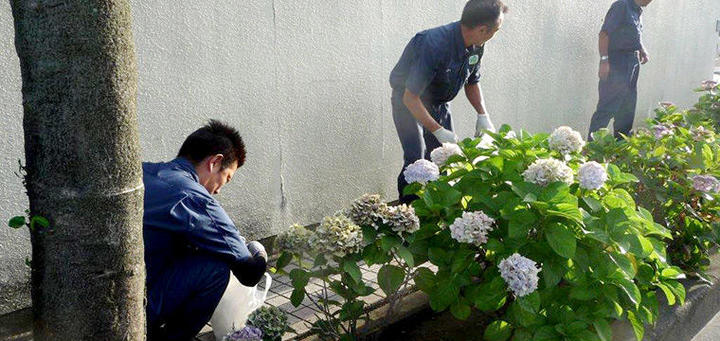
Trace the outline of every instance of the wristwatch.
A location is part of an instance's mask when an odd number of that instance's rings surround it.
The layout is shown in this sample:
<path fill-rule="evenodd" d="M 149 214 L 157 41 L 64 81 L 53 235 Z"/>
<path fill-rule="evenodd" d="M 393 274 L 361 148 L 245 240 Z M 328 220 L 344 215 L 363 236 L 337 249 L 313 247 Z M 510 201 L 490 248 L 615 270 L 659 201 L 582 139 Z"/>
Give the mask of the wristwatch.
<path fill-rule="evenodd" d="M 600 62 L 604 62 L 609 60 L 609 56 L 605 55 L 606 56 L 601 56 L 600 58 Z"/>

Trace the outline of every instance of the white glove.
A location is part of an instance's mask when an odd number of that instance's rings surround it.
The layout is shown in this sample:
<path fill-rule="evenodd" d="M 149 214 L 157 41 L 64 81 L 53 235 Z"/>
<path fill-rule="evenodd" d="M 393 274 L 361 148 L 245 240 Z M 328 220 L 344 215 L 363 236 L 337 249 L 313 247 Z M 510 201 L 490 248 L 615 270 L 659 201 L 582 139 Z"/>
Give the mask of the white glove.
<path fill-rule="evenodd" d="M 496 132 L 495 128 L 493 124 L 490 120 L 489 115 L 485 114 L 478 114 L 477 116 L 476 127 L 475 137 L 479 137 L 483 132 L 483 130 L 487 130 L 492 132 Z"/>
<path fill-rule="evenodd" d="M 457 143 L 457 137 L 455 133 L 442 127 L 438 129 L 432 132 L 432 133 L 441 144 L 444 143 Z"/>
<path fill-rule="evenodd" d="M 247 246 L 248 250 L 254 258 L 256 257 L 260 257 L 267 261 L 267 253 L 263 245 L 257 241 L 253 241 L 247 244 Z"/>

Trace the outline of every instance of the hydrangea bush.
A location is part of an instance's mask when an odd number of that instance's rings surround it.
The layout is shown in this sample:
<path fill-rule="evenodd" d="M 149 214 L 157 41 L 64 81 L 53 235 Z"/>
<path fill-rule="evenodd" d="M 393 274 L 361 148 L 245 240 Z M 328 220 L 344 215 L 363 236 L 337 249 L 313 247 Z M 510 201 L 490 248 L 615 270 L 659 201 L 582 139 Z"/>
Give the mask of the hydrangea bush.
<path fill-rule="evenodd" d="M 687 273 L 705 278 L 703 273 L 709 264 L 709 255 L 720 241 L 720 206 L 717 179 L 720 175 L 720 143 L 715 132 L 720 112 L 720 97 L 715 92 L 717 84 L 703 84 L 701 101 L 691 110 L 681 111 L 673 105 L 666 105 L 656 110 L 656 115 L 647 122 L 650 130 L 641 128 L 625 139 L 617 141 L 605 130 L 593 134 L 595 138 L 588 146 L 588 155 L 598 162 L 613 162 L 625 172 L 631 173 L 641 181 L 636 185 L 627 190 L 641 206 L 650 208 L 655 221 L 671 229 L 673 239 L 668 241 L 668 254 L 672 263 L 684 269 Z"/>
<path fill-rule="evenodd" d="M 387 318 L 393 315 L 411 281 L 415 276 L 416 259 L 409 247 L 420 227 L 420 221 L 412 206 L 403 205 L 389 206 L 376 195 L 366 194 L 354 201 L 348 209 L 325 218 L 313 232 L 295 224 L 277 237 L 276 246 L 282 253 L 276 264 L 276 271 L 285 272 L 285 268 L 294 260 L 297 266 L 288 272 L 294 288 L 290 300 L 296 307 L 305 299 L 323 313 L 312 328 L 321 338 L 331 340 L 354 340 L 364 329 L 359 329 L 360 321 L 369 319 L 362 298 L 375 292 L 384 296 L 389 306 Z M 435 164 L 428 162 L 418 168 L 408 167 L 408 176 L 428 181 L 439 176 L 439 170 Z M 381 264 L 376 278 L 382 292 L 377 292 L 362 277 L 360 262 L 370 265 Z M 311 282 L 322 290 L 308 293 L 307 288 Z M 422 173 L 429 169 L 431 174 Z M 315 261 L 307 262 L 308 257 Z"/>
<path fill-rule="evenodd" d="M 637 179 L 612 164 L 587 161 L 579 151 L 579 134 L 564 127 L 551 144 L 548 134 L 531 135 L 520 130 L 514 137 L 507 137 L 510 127 L 504 126 L 498 134 L 487 134 L 494 140 L 491 146 L 477 146 L 481 139 L 467 139 L 458 144 L 463 153 L 453 155 L 440 167 L 438 180 L 408 185 L 405 192 L 420 197 L 412 203 L 422 225 L 408 244 L 415 259 L 427 259 L 438 268 L 437 272 L 421 265 L 415 270 L 417 286 L 429 295 L 431 307 L 437 311 L 449 310 L 456 318 L 465 319 L 474 311 L 488 312 L 494 319 L 483 333 L 487 340 L 579 339 L 590 340 L 611 340 L 610 322 L 619 319 L 629 320 L 639 340 L 643 337 L 644 326 L 655 322 L 658 310 L 656 291 L 662 293 L 670 304 L 684 301 L 685 291 L 677 279 L 684 277 L 681 270 L 668 264 L 663 240 L 672 237 L 670 231 L 654 222 L 650 212 L 638 206 L 625 188 L 636 185 Z M 559 141 L 573 141 L 564 148 Z"/>

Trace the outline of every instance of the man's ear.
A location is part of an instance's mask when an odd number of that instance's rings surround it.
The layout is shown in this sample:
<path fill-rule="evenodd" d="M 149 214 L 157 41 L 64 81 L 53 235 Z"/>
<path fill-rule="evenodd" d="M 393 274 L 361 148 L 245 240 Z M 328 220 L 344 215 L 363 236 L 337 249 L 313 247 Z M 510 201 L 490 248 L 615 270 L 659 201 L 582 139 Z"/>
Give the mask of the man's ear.
<path fill-rule="evenodd" d="M 209 161 L 209 171 L 211 172 L 215 169 L 219 169 L 221 168 L 224 155 L 220 154 L 215 154 L 217 155 L 212 156 Z"/>

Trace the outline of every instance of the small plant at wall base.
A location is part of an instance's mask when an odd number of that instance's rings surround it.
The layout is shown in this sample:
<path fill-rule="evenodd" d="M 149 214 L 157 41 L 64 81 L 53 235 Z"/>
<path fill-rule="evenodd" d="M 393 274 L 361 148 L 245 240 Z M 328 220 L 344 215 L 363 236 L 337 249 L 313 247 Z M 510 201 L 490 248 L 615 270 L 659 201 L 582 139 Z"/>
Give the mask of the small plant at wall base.
<path fill-rule="evenodd" d="M 287 314 L 278 308 L 263 306 L 258 309 L 251 314 L 248 319 L 248 325 L 258 328 L 262 331 L 262 341 L 278 341 L 282 340 L 282 336 L 287 332 L 295 332 L 289 326 Z"/>
<path fill-rule="evenodd" d="M 456 318 L 465 319 L 476 309 L 497 316 L 484 332 L 487 340 L 577 339 L 607 340 L 611 338 L 610 323 L 617 319 L 626 319 L 631 323 L 638 339 L 643 338 L 644 326 L 655 323 L 658 311 L 657 288 L 664 294 L 670 304 L 682 303 L 686 292 L 677 279 L 683 276 L 682 271 L 666 262 L 664 238 L 671 238 L 670 231 L 655 223 L 647 210 L 637 206 L 631 196 L 623 187 L 638 180 L 615 166 L 586 161 L 580 153 L 583 144 L 578 133 L 564 128 L 556 130 L 552 135 L 520 133 L 508 139 L 509 127 L 504 125 L 499 134 L 488 133 L 494 140 L 493 145 L 478 148 L 479 140 L 466 140 L 458 144 L 463 154 L 452 156 L 441 166 L 439 180 L 409 186 L 408 191 L 420 198 L 412 203 L 423 225 L 415 237 L 415 243 L 423 239 L 427 246 L 423 252 L 438 269 L 437 273 L 420 266 L 415 283 L 430 296 L 430 306 L 437 311 L 449 309 Z"/>

